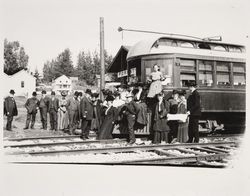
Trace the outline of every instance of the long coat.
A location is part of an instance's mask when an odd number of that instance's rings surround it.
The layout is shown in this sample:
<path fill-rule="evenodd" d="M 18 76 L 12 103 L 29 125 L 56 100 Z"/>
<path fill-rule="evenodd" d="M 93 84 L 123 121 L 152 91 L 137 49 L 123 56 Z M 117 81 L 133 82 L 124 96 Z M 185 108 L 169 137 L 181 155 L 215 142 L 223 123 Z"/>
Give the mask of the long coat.
<path fill-rule="evenodd" d="M 190 111 L 190 116 L 199 116 L 197 117 L 201 116 L 201 110 L 200 101 L 201 103 L 200 98 L 200 96 L 197 90 L 194 90 L 188 98 L 187 101 L 187 110 Z"/>
<path fill-rule="evenodd" d="M 104 112 L 104 119 L 102 124 L 100 130 L 99 134 L 98 139 L 112 139 L 112 134 L 114 126 L 115 121 L 116 123 L 117 117 L 118 115 L 117 110 L 116 108 L 112 106 L 113 107 L 111 107 L 107 110 Z"/>
<path fill-rule="evenodd" d="M 5 97 L 4 104 L 4 115 L 15 116 L 19 115 L 18 114 L 18 112 L 15 100 L 11 97 L 9 95 L 6 99 Z"/>
<path fill-rule="evenodd" d="M 93 118 L 94 113 L 94 109 L 93 104 L 88 98 L 85 97 L 81 100 L 80 105 L 80 114 L 81 118 L 85 118 L 87 120 L 92 120 Z"/>
<path fill-rule="evenodd" d="M 27 99 L 27 100 L 25 104 L 25 108 L 26 108 L 28 113 L 30 114 L 33 113 L 37 113 L 37 108 L 39 105 L 39 100 L 35 97 L 34 97 Z"/>
<path fill-rule="evenodd" d="M 56 98 L 55 97 L 53 101 L 50 97 L 49 102 L 49 109 L 48 107 L 49 111 L 52 109 L 53 109 L 57 112 L 58 112 L 59 106 L 59 100 Z"/>
<path fill-rule="evenodd" d="M 168 125 L 167 124 L 167 117 L 168 111 L 163 101 L 161 104 L 157 103 L 156 108 L 155 108 L 153 129 L 155 131 L 161 131 L 159 132 L 169 131 L 170 129 Z"/>

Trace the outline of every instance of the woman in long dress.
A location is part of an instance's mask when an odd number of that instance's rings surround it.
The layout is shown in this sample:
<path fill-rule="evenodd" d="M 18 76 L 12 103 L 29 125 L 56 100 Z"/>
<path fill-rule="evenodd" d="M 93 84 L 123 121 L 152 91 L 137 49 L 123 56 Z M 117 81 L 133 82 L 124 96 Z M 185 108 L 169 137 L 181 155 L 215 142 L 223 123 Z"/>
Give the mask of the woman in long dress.
<path fill-rule="evenodd" d="M 159 66 L 156 64 L 153 66 L 154 72 L 151 73 L 151 78 L 152 82 L 149 89 L 148 96 L 146 97 L 150 98 L 154 98 L 157 94 L 161 93 L 162 89 L 162 85 L 161 80 L 165 79 L 164 78 L 163 75 L 159 70 Z"/>
<path fill-rule="evenodd" d="M 178 131 L 177 136 L 177 142 L 183 143 L 187 142 L 188 138 L 188 120 L 185 122 L 179 121 Z M 180 102 L 179 101 L 178 106 L 177 113 L 180 114 L 186 114 L 187 112 L 187 102 L 185 96 L 186 93 L 185 90 L 179 92 L 179 96 Z"/>
<path fill-rule="evenodd" d="M 114 97 L 109 95 L 106 99 L 107 103 L 107 107 L 104 113 L 104 119 L 100 128 L 99 135 L 98 134 L 98 139 L 102 140 L 103 139 L 113 139 L 112 134 L 115 122 L 116 122 L 117 118 L 117 109 L 112 105 L 114 98 Z"/>
<path fill-rule="evenodd" d="M 62 130 L 64 131 L 68 128 L 69 124 L 68 112 L 67 111 L 66 106 L 67 102 L 66 98 L 66 94 L 64 91 L 61 93 L 62 97 L 59 101 L 58 119 L 58 130 Z"/>
<path fill-rule="evenodd" d="M 92 93 L 93 110 L 93 118 L 91 122 L 91 130 L 96 132 L 98 136 L 98 132 L 100 131 L 100 127 L 102 123 L 102 119 L 101 115 L 102 113 L 101 104 L 101 100 L 98 99 L 99 95 L 99 93 Z"/>
<path fill-rule="evenodd" d="M 170 129 L 167 124 L 167 118 L 168 110 L 165 105 L 163 100 L 164 94 L 162 93 L 157 94 L 158 102 L 155 109 L 154 120 L 153 124 L 154 138 L 153 143 L 158 144 L 156 143 L 160 143 L 163 141 L 167 143 L 168 143 L 168 134 L 170 130 Z"/>

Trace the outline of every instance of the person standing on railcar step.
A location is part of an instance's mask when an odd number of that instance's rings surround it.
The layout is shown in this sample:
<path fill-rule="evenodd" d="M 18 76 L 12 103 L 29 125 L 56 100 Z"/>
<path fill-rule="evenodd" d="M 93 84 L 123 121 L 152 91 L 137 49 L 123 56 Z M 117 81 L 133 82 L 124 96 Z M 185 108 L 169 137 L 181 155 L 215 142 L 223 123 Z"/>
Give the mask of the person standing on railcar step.
<path fill-rule="evenodd" d="M 157 94 L 161 93 L 162 89 L 162 85 L 161 80 L 165 79 L 164 78 L 162 72 L 160 72 L 159 66 L 156 64 L 155 63 L 153 67 L 154 71 L 151 74 L 151 78 L 152 82 L 150 86 L 149 91 L 147 97 L 152 98 L 154 98 Z"/>
<path fill-rule="evenodd" d="M 27 109 L 27 113 L 26 126 L 25 125 L 24 129 L 28 129 L 30 124 L 30 120 L 31 121 L 31 125 L 30 128 L 33 129 L 34 129 L 34 127 L 36 116 L 37 111 L 39 107 L 39 101 L 36 96 L 38 95 L 36 94 L 38 93 L 34 92 L 32 93 L 32 97 L 28 99 L 27 100 L 25 104 L 25 108 Z"/>
<path fill-rule="evenodd" d="M 5 98 L 4 103 L 4 115 L 8 116 L 7 117 L 7 121 L 6 130 L 11 131 L 12 131 L 12 126 L 13 116 L 17 116 L 18 114 L 18 112 L 16 104 L 14 97 L 15 92 L 13 91 L 15 90 L 10 90 L 9 95 L 9 96 Z"/>
<path fill-rule="evenodd" d="M 51 93 L 51 99 L 49 101 L 49 110 L 50 120 L 51 130 L 53 130 L 57 131 L 58 129 L 58 114 L 59 104 L 59 100 L 55 97 L 55 93 L 53 90 Z"/>
<path fill-rule="evenodd" d="M 41 98 L 39 102 L 40 116 L 42 124 L 42 128 L 41 129 L 47 130 L 47 116 L 49 104 L 49 99 L 46 95 L 46 91 L 44 89 L 42 92 Z"/>
<path fill-rule="evenodd" d="M 134 125 L 136 121 L 136 116 L 138 112 L 138 108 L 134 100 L 134 96 L 133 97 L 132 93 L 131 93 L 126 96 L 127 98 L 128 103 L 126 105 L 126 109 L 124 110 L 126 117 L 127 121 L 127 125 L 129 136 L 129 144 L 134 144 L 136 140 L 135 137 L 134 129 Z"/>
<path fill-rule="evenodd" d="M 189 116 L 188 134 L 189 138 L 187 142 L 190 143 L 194 142 L 197 143 L 199 142 L 199 127 L 198 123 L 201 115 L 201 103 L 200 96 L 196 88 L 197 87 L 195 82 L 190 82 L 188 85 L 190 92 L 191 90 L 191 95 L 188 97 L 187 102 L 187 113 Z"/>
<path fill-rule="evenodd" d="M 77 127 L 77 118 L 79 114 L 79 108 L 78 97 L 78 93 L 77 90 L 74 94 L 74 96 L 67 101 L 66 107 L 68 111 L 69 121 L 69 133 L 70 135 L 74 134 L 75 130 Z"/>
<path fill-rule="evenodd" d="M 85 94 L 85 95 L 81 101 L 80 106 L 80 113 L 82 120 L 82 125 L 81 130 L 82 128 L 81 138 L 84 140 L 88 139 L 89 135 L 89 132 L 91 127 L 91 123 L 93 118 L 94 112 L 94 107 L 91 99 L 92 93 L 90 89 L 86 89 Z"/>

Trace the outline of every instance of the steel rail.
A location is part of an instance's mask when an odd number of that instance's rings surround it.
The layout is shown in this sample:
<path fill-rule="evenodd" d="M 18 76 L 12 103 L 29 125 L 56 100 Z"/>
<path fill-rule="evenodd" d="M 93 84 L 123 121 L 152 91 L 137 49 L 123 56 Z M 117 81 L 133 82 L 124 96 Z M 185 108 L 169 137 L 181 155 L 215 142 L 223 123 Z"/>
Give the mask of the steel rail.
<path fill-rule="evenodd" d="M 30 152 L 15 152 L 10 154 L 21 154 L 40 155 L 47 155 L 52 154 L 50 155 L 57 154 L 77 154 L 82 153 L 87 154 L 91 153 L 93 154 L 108 153 L 113 152 L 111 153 L 128 152 L 139 150 L 147 151 L 152 150 L 163 149 L 161 150 L 170 149 L 174 149 L 180 147 L 185 148 L 200 147 L 219 146 L 225 146 L 223 145 L 230 146 L 235 146 L 238 144 L 235 142 L 215 142 L 211 143 L 195 143 L 175 144 L 170 144 L 150 145 L 132 146 L 116 147 L 96 148 L 79 149 L 61 150 L 48 151 Z"/>
<path fill-rule="evenodd" d="M 118 139 L 114 140 L 91 140 L 75 141 L 58 142 L 44 143 L 25 144 L 5 145 L 4 144 L 4 148 L 8 148 L 6 147 L 13 148 L 19 148 L 36 147 L 41 147 L 48 146 L 46 147 L 53 146 L 64 145 L 81 144 L 90 144 L 95 143 L 108 144 L 124 142 L 127 140 L 125 139 Z"/>

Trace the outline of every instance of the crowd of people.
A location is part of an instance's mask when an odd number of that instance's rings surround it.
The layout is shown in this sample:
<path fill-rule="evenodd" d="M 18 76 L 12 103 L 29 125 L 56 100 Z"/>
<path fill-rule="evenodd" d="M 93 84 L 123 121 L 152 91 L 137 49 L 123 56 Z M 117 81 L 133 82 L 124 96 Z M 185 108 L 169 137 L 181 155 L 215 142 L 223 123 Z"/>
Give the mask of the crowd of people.
<path fill-rule="evenodd" d="M 157 144 L 163 142 L 169 143 L 178 142 L 182 143 L 187 142 L 199 142 L 198 122 L 201 115 L 200 102 L 200 97 L 197 91 L 195 82 L 189 82 L 190 96 L 186 99 L 186 90 L 173 90 L 170 98 L 166 97 L 159 82 L 162 76 L 158 70 L 157 66 L 154 66 L 155 72 L 152 73 L 152 82 L 148 91 L 143 84 L 139 84 L 127 87 L 121 85 L 115 91 L 105 90 L 101 92 L 105 98 L 101 101 L 97 92 L 86 89 L 85 93 L 75 91 L 73 96 L 68 99 L 66 93 L 62 91 L 60 99 L 55 96 L 55 92 L 52 91 L 50 97 L 46 95 L 46 91 L 43 90 L 40 100 L 37 97 L 37 93 L 33 92 L 32 97 L 27 100 L 25 104 L 27 111 L 27 117 L 24 129 L 34 128 L 37 111 L 40 111 L 40 116 L 42 124 L 42 129 L 47 130 L 47 114 L 49 114 L 50 124 L 50 129 L 56 131 L 61 130 L 70 134 L 76 134 L 76 129 L 81 128 L 81 138 L 84 140 L 89 138 L 90 130 L 95 131 L 97 135 L 97 139 L 113 139 L 112 133 L 115 125 L 121 129 L 125 129 L 128 134 L 128 140 L 129 144 L 134 144 L 136 140 L 135 137 L 135 127 L 143 128 L 149 124 L 148 113 L 152 113 L 150 122 L 153 135 L 152 141 Z M 5 99 L 4 104 L 4 113 L 7 117 L 7 122 L 6 129 L 11 131 L 11 124 L 13 119 L 18 113 L 14 97 L 15 92 L 11 89 L 10 96 Z M 183 120 L 178 119 L 170 120 L 170 116 L 176 114 L 186 114 L 187 118 Z"/>

